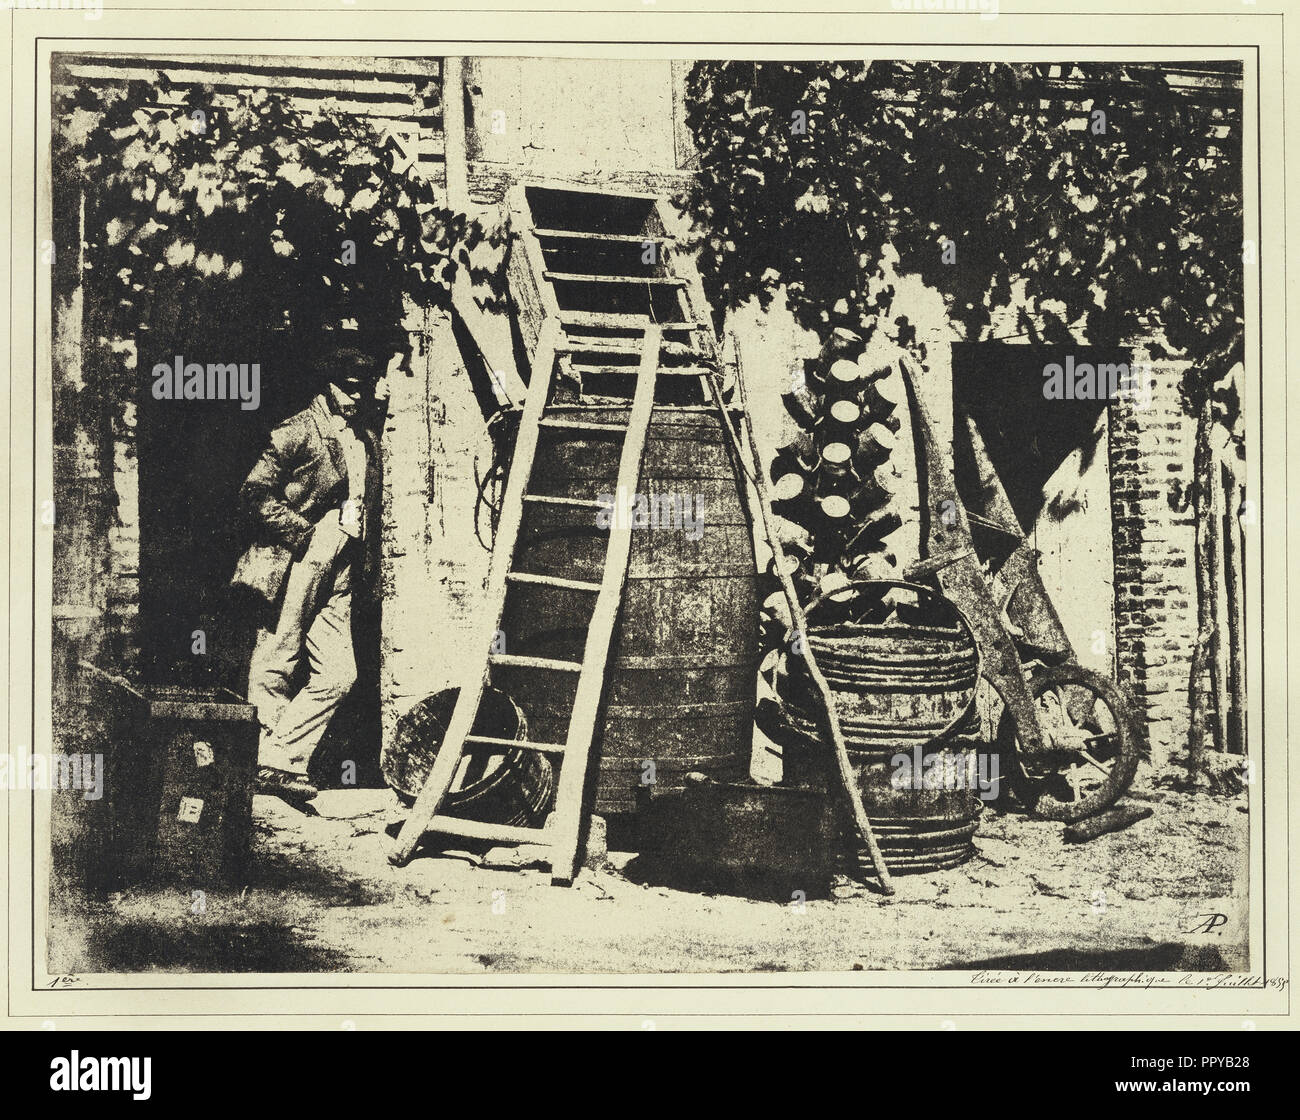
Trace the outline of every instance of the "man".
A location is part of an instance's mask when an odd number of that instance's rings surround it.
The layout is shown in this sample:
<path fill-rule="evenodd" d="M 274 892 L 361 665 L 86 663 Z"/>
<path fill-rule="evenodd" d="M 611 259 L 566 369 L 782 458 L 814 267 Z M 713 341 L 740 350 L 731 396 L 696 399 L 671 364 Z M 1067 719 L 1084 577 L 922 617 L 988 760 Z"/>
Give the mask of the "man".
<path fill-rule="evenodd" d="M 257 792 L 272 794 L 300 809 L 319 792 L 308 777 L 308 765 L 328 725 L 357 677 L 352 635 L 352 601 L 366 541 L 378 529 L 372 503 L 376 477 L 373 448 L 361 425 L 360 400 L 378 371 L 374 358 L 355 344 L 344 344 L 334 350 L 325 387 L 306 409 L 286 419 L 270 433 L 269 444 L 240 490 L 240 499 L 255 525 L 256 539 L 238 563 L 232 583 L 260 595 L 270 612 L 258 632 L 250 662 L 247 699 L 257 707 L 261 728 Z M 293 696 L 290 683 L 305 654 L 308 670 L 307 683 Z"/>

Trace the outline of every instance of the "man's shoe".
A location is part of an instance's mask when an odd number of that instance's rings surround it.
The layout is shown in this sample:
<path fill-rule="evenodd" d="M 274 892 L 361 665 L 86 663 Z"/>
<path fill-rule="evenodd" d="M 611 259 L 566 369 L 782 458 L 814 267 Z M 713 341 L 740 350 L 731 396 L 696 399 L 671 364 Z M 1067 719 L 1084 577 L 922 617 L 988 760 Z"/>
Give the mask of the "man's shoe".
<path fill-rule="evenodd" d="M 272 767 L 262 766 L 258 770 L 254 785 L 254 792 L 278 797 L 293 807 L 301 810 L 307 803 L 317 796 L 319 791 L 308 779 L 305 775 L 298 774 Z"/>

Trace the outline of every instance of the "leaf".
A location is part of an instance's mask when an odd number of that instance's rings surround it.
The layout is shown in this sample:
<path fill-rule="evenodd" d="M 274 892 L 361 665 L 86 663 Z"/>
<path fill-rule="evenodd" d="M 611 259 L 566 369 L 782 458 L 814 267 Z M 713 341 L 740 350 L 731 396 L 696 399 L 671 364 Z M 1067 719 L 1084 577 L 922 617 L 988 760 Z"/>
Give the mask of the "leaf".
<path fill-rule="evenodd" d="M 294 186 L 300 187 L 312 181 L 314 177 L 301 163 L 295 160 L 282 163 L 276 173 L 277 178 L 284 180 Z"/>
<path fill-rule="evenodd" d="M 353 196 L 349 204 L 349 209 L 364 212 L 372 209 L 379 201 L 379 193 L 375 190 L 368 187 L 360 190 Z"/>
<path fill-rule="evenodd" d="M 820 214 L 828 213 L 830 206 L 830 199 L 823 191 L 810 188 L 794 202 L 794 207 L 797 211 Z"/>

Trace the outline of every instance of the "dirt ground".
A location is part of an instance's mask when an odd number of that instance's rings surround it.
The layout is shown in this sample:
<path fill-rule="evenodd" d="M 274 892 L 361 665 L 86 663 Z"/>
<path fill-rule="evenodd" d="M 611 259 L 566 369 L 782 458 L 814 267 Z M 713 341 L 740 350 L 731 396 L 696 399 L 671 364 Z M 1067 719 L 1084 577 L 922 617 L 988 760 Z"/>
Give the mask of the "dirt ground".
<path fill-rule="evenodd" d="M 1126 830 L 1078 846 L 1063 842 L 1061 825 L 994 810 L 983 814 L 975 858 L 957 869 L 899 878 L 894 898 L 841 876 L 827 897 L 768 901 L 690 890 L 656 877 L 640 857 L 613 851 L 600 869 L 585 869 L 572 888 L 553 887 L 536 851 L 509 848 L 419 856 L 400 870 L 386 862 L 387 829 L 399 814 L 388 790 L 327 790 L 315 801 L 319 816 L 306 816 L 271 798 L 256 797 L 254 859 L 242 890 L 204 889 L 200 905 L 189 885 L 123 892 L 101 899 L 66 896 L 52 901 L 50 972 L 73 974 L 105 972 L 624 973 L 973 969 L 1246 971 L 1244 899 L 1248 817 L 1245 798 L 1159 788 L 1140 780 L 1129 800 L 1152 806 L 1155 814 Z"/>

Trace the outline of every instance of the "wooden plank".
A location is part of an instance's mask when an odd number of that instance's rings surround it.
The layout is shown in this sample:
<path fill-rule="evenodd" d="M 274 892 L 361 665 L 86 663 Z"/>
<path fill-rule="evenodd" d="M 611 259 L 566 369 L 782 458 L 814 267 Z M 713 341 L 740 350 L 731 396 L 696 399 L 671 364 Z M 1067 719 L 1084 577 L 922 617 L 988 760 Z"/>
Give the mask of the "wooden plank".
<path fill-rule="evenodd" d="M 598 232 L 539 228 L 535 231 L 538 238 L 547 238 L 569 240 L 593 240 L 605 242 L 634 244 L 641 245 L 647 242 L 653 242 L 663 244 L 677 244 L 676 239 L 668 235 L 644 234 L 615 234 Z"/>
<path fill-rule="evenodd" d="M 561 588 L 570 590 L 598 592 L 601 588 L 602 584 L 593 582 L 525 572 L 513 572 L 507 575 L 508 581 Z"/>
<path fill-rule="evenodd" d="M 400 115 L 409 116 L 413 110 L 411 98 L 413 84 L 410 80 L 378 79 L 374 77 L 359 79 L 309 77 L 305 74 L 291 72 L 276 76 L 251 72 L 239 66 L 232 70 L 208 71 L 169 64 L 158 69 L 142 68 L 127 71 L 92 65 L 75 65 L 69 68 L 70 75 L 82 82 L 117 83 L 133 79 L 147 81 L 156 86 L 158 74 L 163 72 L 175 87 L 207 86 L 222 92 L 235 93 L 246 90 L 265 89 L 305 100 L 330 99 L 361 104 L 400 106 Z"/>
<path fill-rule="evenodd" d="M 112 52 L 96 52 L 92 54 L 55 54 L 55 64 L 73 68 L 84 66 L 101 66 L 131 72 L 144 68 L 155 70 L 183 66 L 198 70 L 255 72 L 266 76 L 293 75 L 299 71 L 323 73 L 331 78 L 351 77 L 387 80 L 438 81 L 441 73 L 441 59 L 434 56 L 415 57 L 367 55 L 363 56 L 321 55 L 179 54 L 164 58 Z"/>
<path fill-rule="evenodd" d="M 523 219 L 513 211 L 509 211 L 510 244 L 506 262 L 507 288 L 516 311 L 520 336 L 526 348 L 530 350 L 535 346 L 546 314 L 542 301 L 539 278 L 535 275 L 529 263 L 525 246 L 518 227 Z"/>
<path fill-rule="evenodd" d="M 637 372 L 637 368 L 630 365 L 594 365 L 575 363 L 572 367 L 573 373 L 582 376 L 588 375 L 601 376 L 634 376 Z M 697 366 L 665 366 L 658 371 L 659 376 L 675 376 L 706 377 L 711 372 L 707 367 Z"/>
<path fill-rule="evenodd" d="M 570 341 L 562 344 L 558 349 L 561 354 L 588 353 L 605 353 L 640 357 L 640 347 L 615 340 L 592 339 L 585 342 Z"/>
<path fill-rule="evenodd" d="M 584 183 L 567 179 L 530 175 L 520 175 L 516 181 L 520 187 L 538 188 L 580 194 L 588 194 L 658 201 L 661 197 L 660 193 L 628 188 L 611 182 L 593 183 Z M 683 187 L 689 182 L 691 176 L 680 176 Z M 632 173 L 637 179 L 644 177 L 644 173 Z"/>
<path fill-rule="evenodd" d="M 547 270 L 544 274 L 546 279 L 553 282 L 615 284 L 623 285 L 638 286 L 644 284 L 651 284 L 663 286 L 684 287 L 686 282 L 679 277 L 671 276 L 642 276 L 590 273 L 572 273 Z"/>
<path fill-rule="evenodd" d="M 578 508 L 597 509 L 601 508 L 601 504 L 593 499 L 582 499 L 566 497 L 545 495 L 527 495 L 524 500 L 531 503 L 559 505 Z"/>
<path fill-rule="evenodd" d="M 567 430 L 590 431 L 598 431 L 616 433 L 626 433 L 626 428 L 619 424 L 571 420 L 560 418 L 546 418 L 541 421 L 542 426 Z M 626 372 L 635 373 L 634 369 L 629 368 Z"/>
<path fill-rule="evenodd" d="M 523 500 L 531 471 L 540 429 L 539 424 L 548 394 L 558 338 L 558 324 L 552 319 L 545 322 L 534 357 L 530 387 L 517 436 L 513 460 L 506 484 L 484 599 L 492 613 L 482 647 L 483 655 L 473 657 L 433 767 L 401 830 L 388 859 L 396 865 L 405 865 L 436 813 L 452 783 L 461 757 L 464 738 L 470 733 L 487 677 L 493 640 L 499 630 L 505 603 L 505 587 L 523 515 Z"/>
<path fill-rule="evenodd" d="M 546 844 L 550 836 L 546 828 L 532 828 L 489 823 L 440 815 L 432 818 L 426 830 L 461 837 L 505 843 L 527 843 Z"/>
<path fill-rule="evenodd" d="M 505 315 L 483 310 L 478 304 L 474 296 L 472 281 L 466 269 L 462 268 L 457 270 L 452 286 L 452 305 L 464 324 L 489 370 L 490 385 L 498 405 L 502 406 L 524 400 L 528 393 L 516 366 L 508 319 Z M 448 191 L 454 190 L 449 179 Z"/>
<path fill-rule="evenodd" d="M 426 115 L 413 112 L 409 99 L 400 101 L 365 102 L 347 99 L 334 102 L 340 112 L 367 119 L 380 132 L 387 128 L 396 133 L 416 135 Z M 181 86 L 168 91 L 158 90 L 150 102 L 141 106 L 146 112 L 174 114 L 177 110 L 189 108 L 188 87 Z M 288 93 L 290 101 L 299 111 L 311 115 L 319 113 L 321 103 L 328 95 L 323 91 L 319 94 Z M 442 159 L 443 138 L 439 126 L 437 131 L 419 134 L 417 142 L 423 148 L 419 158 L 424 160 L 426 151 L 438 160 Z M 239 101 L 239 89 L 215 89 L 210 103 L 220 109 L 232 109 Z M 64 90 L 70 91 L 75 87 L 63 86 Z"/>
<path fill-rule="evenodd" d="M 593 312 L 570 310 L 561 311 L 557 309 L 556 314 L 560 315 L 565 326 L 582 326 L 615 329 L 645 330 L 649 326 L 655 326 L 663 331 L 674 330 L 697 330 L 705 328 L 703 323 L 689 321 L 672 321 L 653 323 L 647 315 Z"/>
<path fill-rule="evenodd" d="M 515 185 L 509 192 L 509 202 L 512 218 L 512 230 L 518 238 L 534 277 L 540 282 L 547 271 L 542 250 L 533 226 L 531 213 L 524 187 Z M 560 316 L 560 310 L 553 290 L 549 284 L 539 283 L 538 287 L 544 316 Z"/>
<path fill-rule="evenodd" d="M 577 339 L 571 338 L 558 347 L 558 353 L 566 354 L 589 353 L 639 357 L 640 350 L 634 339 L 622 340 L 618 339 L 596 338 Z M 695 357 L 701 356 L 697 348 L 685 343 L 663 342 L 661 346 L 661 357 L 666 358 Z"/>
<path fill-rule="evenodd" d="M 713 332 L 708 313 L 709 305 L 705 295 L 702 281 L 693 258 L 679 252 L 672 252 L 664 263 L 686 279 L 686 285 L 679 293 L 679 300 L 686 318 L 698 318 L 708 328 L 701 331 L 705 337 L 704 347 L 720 372 L 722 368 L 722 353 Z M 709 369 L 704 369 L 697 374 L 705 400 L 709 399 L 712 389 Z M 668 229 L 661 201 L 656 203 L 656 213 L 661 224 Z"/>
<path fill-rule="evenodd" d="M 559 778 L 553 821 L 554 845 L 551 857 L 552 883 L 570 885 L 576 875 L 584 786 L 612 636 L 621 604 L 631 545 L 630 518 L 620 518 L 611 526 L 601 589 L 594 606 L 566 740 L 566 759 Z M 617 493 L 632 493 L 638 485 L 652 411 L 661 337 L 659 328 L 651 325 L 644 334 L 639 375 L 618 470 Z"/>
<path fill-rule="evenodd" d="M 507 667 L 531 668 L 562 672 L 582 672 L 583 663 L 551 658 L 506 654 L 490 654 L 489 664 Z"/>
<path fill-rule="evenodd" d="M 444 86 L 450 93 L 443 107 L 443 129 L 447 175 L 447 204 L 452 210 L 465 213 L 469 210 L 467 141 L 464 109 L 463 58 L 449 55 L 445 60 Z M 513 372 L 513 360 L 509 366 Z"/>
<path fill-rule="evenodd" d="M 470 735 L 464 739 L 467 744 L 494 746 L 506 749 L 516 749 L 529 750 L 546 754 L 563 754 L 565 750 L 564 744 L 538 741 L 509 739 L 489 736 Z"/>
<path fill-rule="evenodd" d="M 507 271 L 510 288 L 519 311 L 519 325 L 526 345 L 530 344 L 548 318 L 560 315 L 553 288 L 542 280 L 545 268 L 541 247 L 533 229 L 531 212 L 523 186 L 515 185 L 507 190 L 503 201 L 510 218 L 511 251 L 508 256 Z"/>

